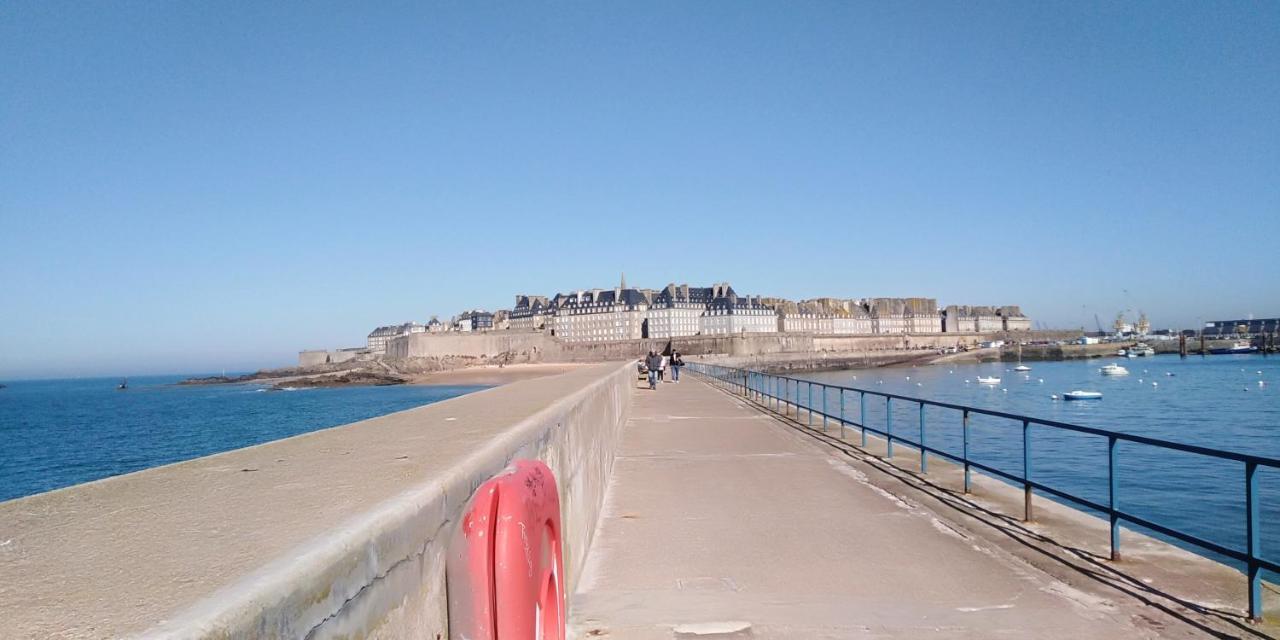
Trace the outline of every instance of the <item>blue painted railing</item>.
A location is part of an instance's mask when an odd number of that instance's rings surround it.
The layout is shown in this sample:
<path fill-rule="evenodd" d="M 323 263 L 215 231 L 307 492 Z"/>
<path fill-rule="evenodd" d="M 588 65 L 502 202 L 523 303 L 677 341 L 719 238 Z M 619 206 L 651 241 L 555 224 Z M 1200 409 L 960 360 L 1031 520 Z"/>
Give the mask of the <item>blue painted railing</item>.
<path fill-rule="evenodd" d="M 1249 617 L 1257 622 L 1263 616 L 1262 571 L 1280 572 L 1280 565 L 1261 556 L 1261 516 L 1257 471 L 1259 467 L 1280 468 L 1280 460 L 1026 416 L 870 390 L 842 386 L 742 369 L 690 362 L 689 369 L 737 392 L 776 412 L 786 415 L 793 410 L 798 421 L 802 410 L 806 413 L 808 427 L 819 417 L 825 430 L 829 419 L 838 422 L 843 439 L 845 426 L 860 428 L 862 447 L 866 447 L 868 432 L 884 438 L 887 457 L 892 459 L 895 442 L 919 450 L 921 473 L 927 473 L 928 455 L 933 454 L 964 466 L 964 493 L 971 490 L 971 469 L 977 469 L 1022 486 L 1024 494 L 1024 520 L 1031 520 L 1033 490 L 1038 490 L 1106 514 L 1110 523 L 1110 555 L 1112 560 L 1120 560 L 1120 523 L 1125 522 L 1163 534 L 1197 547 L 1242 562 L 1247 568 Z M 1163 525 L 1124 511 L 1118 507 L 1117 446 L 1121 441 L 1243 463 L 1244 469 L 1246 549 L 1242 550 L 1217 543 L 1176 528 Z M 1103 504 L 1032 478 L 1030 431 L 1034 425 L 1107 438 L 1107 473 L 1109 489 L 1107 503 Z M 1023 469 L 1019 474 L 974 461 L 970 455 L 970 415 L 983 415 L 1021 422 Z M 962 450 L 960 455 L 929 446 L 925 438 L 925 409 L 929 406 L 961 412 Z M 893 401 L 919 405 L 919 440 L 913 440 L 893 431 Z M 867 425 L 867 397 L 884 398 L 885 423 L 883 430 Z M 856 421 L 845 416 L 845 395 L 858 394 L 860 415 Z M 839 409 L 835 415 L 828 411 L 827 398 L 832 390 L 838 391 Z M 814 388 L 821 391 L 821 407 L 814 405 Z M 801 384 L 806 387 L 808 402 L 801 404 Z"/>

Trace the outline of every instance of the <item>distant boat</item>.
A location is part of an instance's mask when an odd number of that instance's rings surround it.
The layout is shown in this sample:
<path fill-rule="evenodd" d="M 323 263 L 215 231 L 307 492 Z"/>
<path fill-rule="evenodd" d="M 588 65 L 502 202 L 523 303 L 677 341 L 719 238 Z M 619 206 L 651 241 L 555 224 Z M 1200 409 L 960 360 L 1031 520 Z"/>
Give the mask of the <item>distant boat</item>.
<path fill-rule="evenodd" d="M 128 388 L 127 378 L 122 380 L 116 388 L 118 390 L 127 390 Z"/>
<path fill-rule="evenodd" d="M 1130 357 L 1147 357 L 1156 355 L 1154 349 L 1145 343 L 1139 342 L 1127 350 L 1127 355 Z"/>
<path fill-rule="evenodd" d="M 1112 363 L 1101 368 L 1100 371 L 1103 375 L 1113 376 L 1124 375 L 1128 375 L 1129 371 L 1125 367 Z"/>
<path fill-rule="evenodd" d="M 1063 398 L 1067 400 L 1078 400 L 1101 399 L 1103 393 L 1095 391 L 1074 390 L 1063 394 Z"/>
<path fill-rule="evenodd" d="M 991 384 L 989 385 L 999 384 L 1002 380 L 998 377 L 983 377 L 979 376 L 976 381 L 980 384 Z"/>
<path fill-rule="evenodd" d="M 1024 372 L 1031 371 L 1031 367 L 1024 365 L 1017 365 L 1013 370 L 1017 372 Z"/>
<path fill-rule="evenodd" d="M 1213 348 L 1209 350 L 1211 354 L 1223 355 L 1226 354 L 1245 354 L 1254 352 L 1258 349 L 1245 340 L 1237 340 L 1229 347 Z"/>

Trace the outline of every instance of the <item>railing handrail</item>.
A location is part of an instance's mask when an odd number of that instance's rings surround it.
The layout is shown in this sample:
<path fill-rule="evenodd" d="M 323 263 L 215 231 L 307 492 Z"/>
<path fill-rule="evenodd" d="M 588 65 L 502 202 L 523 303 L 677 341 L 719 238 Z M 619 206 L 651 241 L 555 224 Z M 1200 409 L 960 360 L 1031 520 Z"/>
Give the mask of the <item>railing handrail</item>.
<path fill-rule="evenodd" d="M 1259 466 L 1280 468 L 1280 459 L 1211 448 L 1029 416 L 793 377 L 759 371 L 692 362 L 691 369 L 726 383 L 749 398 L 753 395 L 768 409 L 770 399 L 774 400 L 772 411 L 789 414 L 788 406 L 794 407 L 797 420 L 802 409 L 808 414 L 808 426 L 812 429 L 815 415 L 822 416 L 822 430 L 826 432 L 828 419 L 838 420 L 842 439 L 846 424 L 862 430 L 862 448 L 867 446 L 866 433 L 870 432 L 883 437 L 886 443 L 886 456 L 892 460 L 895 441 L 920 451 L 920 473 L 927 474 L 928 455 L 933 454 L 964 465 L 964 493 L 970 492 L 970 467 L 1022 485 L 1024 492 L 1024 520 L 1031 521 L 1033 490 L 1038 490 L 1106 514 L 1110 520 L 1111 560 L 1120 560 L 1120 525 L 1122 521 L 1157 532 L 1246 564 L 1247 570 L 1250 618 L 1260 620 L 1263 612 L 1261 574 L 1262 569 L 1280 573 L 1280 564 L 1261 557 L 1261 512 L 1256 470 Z M 1246 549 L 1242 551 L 1141 517 L 1120 509 L 1118 500 L 1117 443 L 1121 441 L 1244 463 Z M 1109 493 L 1105 504 L 1032 480 L 1030 425 L 1037 425 L 1107 438 Z M 986 415 L 1021 422 L 1022 476 L 970 459 L 970 414 Z M 963 453 L 959 455 L 926 445 L 926 406 L 960 411 L 963 415 Z M 895 399 L 919 405 L 919 442 L 894 432 L 891 402 Z M 884 398 L 886 411 L 884 431 L 866 425 L 866 395 Z M 859 394 L 860 421 L 845 418 L 845 395 L 848 391 Z M 827 412 L 827 392 L 834 389 L 840 391 L 839 416 Z M 817 410 L 813 397 L 814 386 L 822 388 L 822 409 Z M 800 384 L 807 385 L 808 405 L 800 402 Z M 795 392 L 792 396 L 790 383 L 795 383 Z"/>
<path fill-rule="evenodd" d="M 1171 441 L 1118 431 L 1098 428 L 1030 416 L 950 403 L 857 387 L 851 387 L 753 370 L 698 363 L 703 366 L 715 366 L 735 371 L 764 375 L 784 380 L 867 394 L 956 410 L 1019 421 L 1028 421 L 1032 423 L 1071 431 L 1106 437 L 1115 437 L 1119 440 L 1132 442 L 1230 460 L 1280 468 L 1280 459 Z"/>

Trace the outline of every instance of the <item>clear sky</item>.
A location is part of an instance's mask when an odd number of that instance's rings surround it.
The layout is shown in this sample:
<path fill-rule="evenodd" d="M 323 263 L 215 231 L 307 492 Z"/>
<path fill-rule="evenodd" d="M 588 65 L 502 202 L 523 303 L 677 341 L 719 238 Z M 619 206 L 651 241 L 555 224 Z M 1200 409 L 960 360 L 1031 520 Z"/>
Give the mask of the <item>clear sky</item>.
<path fill-rule="evenodd" d="M 1145 309 L 1157 327 L 1193 325 L 1204 318 L 1280 315 L 1276 238 L 1280 227 L 1280 2 L 978 2 L 374 3 L 15 2 L 0 4 L 0 377 L 199 372 L 292 364 L 299 349 L 360 345 L 374 325 L 511 306 L 514 295 L 613 285 L 623 270 L 633 286 L 731 281 L 739 292 L 792 297 L 931 296 L 946 304 L 1021 304 L 1034 321 L 1075 328 L 1127 308 Z"/>

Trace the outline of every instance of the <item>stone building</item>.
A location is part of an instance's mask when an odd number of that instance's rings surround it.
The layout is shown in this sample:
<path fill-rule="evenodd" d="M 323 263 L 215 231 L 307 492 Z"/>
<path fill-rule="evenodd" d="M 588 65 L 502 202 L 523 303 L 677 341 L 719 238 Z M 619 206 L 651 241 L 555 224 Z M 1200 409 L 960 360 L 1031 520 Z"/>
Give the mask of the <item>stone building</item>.
<path fill-rule="evenodd" d="M 611 290 L 596 289 L 580 291 L 569 294 L 558 294 L 553 301 L 554 319 L 551 329 L 554 336 L 566 342 L 587 342 L 638 339 L 643 337 L 644 324 L 651 301 L 651 293 L 621 286 Z"/>
<path fill-rule="evenodd" d="M 1029 331 L 1033 328 L 1030 319 L 1023 314 L 1018 306 L 1014 305 L 1007 305 L 999 308 L 997 312 L 1002 319 L 1004 331 Z"/>
<path fill-rule="evenodd" d="M 716 297 L 716 287 L 691 287 L 687 284 L 677 286 L 673 282 L 655 295 L 647 314 L 645 327 L 641 334 L 648 338 L 667 338 L 696 335 L 701 331 L 701 318 L 708 307 Z"/>
<path fill-rule="evenodd" d="M 453 320 L 454 331 L 469 332 L 488 331 L 493 329 L 494 325 L 494 314 L 486 311 L 478 310 L 473 310 L 462 313 Z"/>
<path fill-rule="evenodd" d="M 366 347 L 371 353 L 382 354 L 386 353 L 386 345 L 391 339 L 399 336 L 427 332 L 427 326 L 413 322 L 408 322 L 403 324 L 378 327 L 367 336 Z"/>
<path fill-rule="evenodd" d="M 553 311 L 548 300 L 545 296 L 517 295 L 515 307 L 510 311 L 510 329 L 521 331 L 540 331 L 547 328 L 547 320 Z"/>
<path fill-rule="evenodd" d="M 777 313 L 774 309 L 763 304 L 758 297 L 739 297 L 727 283 L 721 283 L 713 286 L 713 297 L 703 313 L 700 324 L 701 333 L 708 335 L 723 335 L 753 333 L 776 333 L 778 324 Z"/>
<path fill-rule="evenodd" d="M 1030 330 L 1031 321 L 1023 315 L 1017 306 L 993 307 L 989 306 L 950 305 L 944 311 L 944 330 L 948 332 L 973 332 L 986 333 L 1010 330 Z"/>

